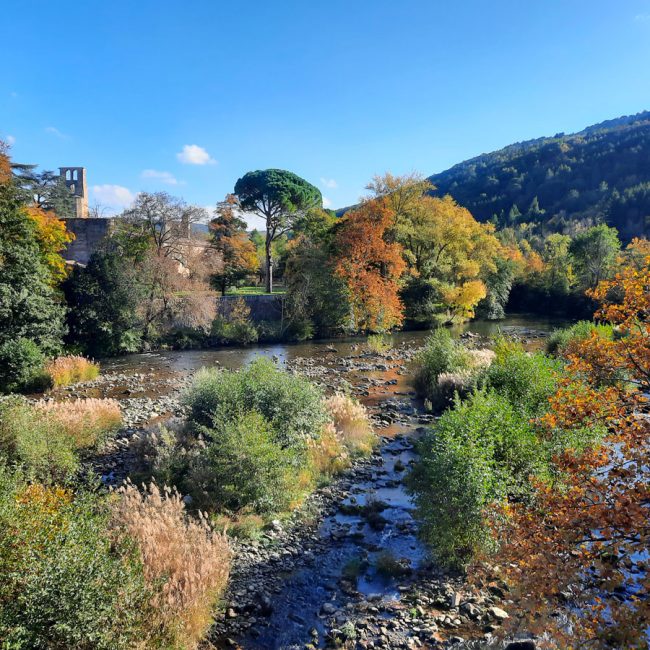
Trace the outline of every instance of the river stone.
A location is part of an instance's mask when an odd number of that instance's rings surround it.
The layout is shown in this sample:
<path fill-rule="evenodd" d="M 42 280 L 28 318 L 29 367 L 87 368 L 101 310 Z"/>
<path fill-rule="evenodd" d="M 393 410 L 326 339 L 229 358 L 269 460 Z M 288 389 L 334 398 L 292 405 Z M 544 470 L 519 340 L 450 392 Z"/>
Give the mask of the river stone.
<path fill-rule="evenodd" d="M 504 610 L 496 606 L 493 606 L 488 609 L 488 613 L 494 618 L 501 621 L 509 618 L 508 613 Z"/>

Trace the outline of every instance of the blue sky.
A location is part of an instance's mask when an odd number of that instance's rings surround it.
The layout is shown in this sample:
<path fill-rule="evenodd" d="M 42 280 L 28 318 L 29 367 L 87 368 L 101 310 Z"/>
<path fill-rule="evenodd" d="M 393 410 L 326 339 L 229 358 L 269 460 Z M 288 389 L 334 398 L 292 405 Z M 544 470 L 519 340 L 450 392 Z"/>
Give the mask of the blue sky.
<path fill-rule="evenodd" d="M 373 173 L 438 172 L 467 158 L 523 139 L 577 130 L 601 120 L 650 108 L 650 0 L 326 0 L 184 0 L 126 0 L 71 2 L 24 0 L 3 6 L 2 72 L 0 76 L 0 135 L 13 142 L 13 158 L 49 169 L 67 165 L 86 166 L 92 202 L 118 209 L 140 190 L 166 190 L 201 206 L 214 205 L 247 170 L 274 167 L 290 169 L 320 187 L 331 208 L 355 202 Z"/>

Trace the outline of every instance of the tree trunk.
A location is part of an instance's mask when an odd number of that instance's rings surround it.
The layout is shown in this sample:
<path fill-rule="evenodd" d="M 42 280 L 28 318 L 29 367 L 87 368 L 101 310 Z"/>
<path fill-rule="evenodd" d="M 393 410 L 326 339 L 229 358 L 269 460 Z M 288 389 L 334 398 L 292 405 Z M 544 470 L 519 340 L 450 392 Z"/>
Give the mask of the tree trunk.
<path fill-rule="evenodd" d="M 272 261 L 271 246 L 272 242 L 267 229 L 267 234 L 265 250 L 266 256 L 266 293 L 271 294 L 273 289 L 273 265 Z"/>

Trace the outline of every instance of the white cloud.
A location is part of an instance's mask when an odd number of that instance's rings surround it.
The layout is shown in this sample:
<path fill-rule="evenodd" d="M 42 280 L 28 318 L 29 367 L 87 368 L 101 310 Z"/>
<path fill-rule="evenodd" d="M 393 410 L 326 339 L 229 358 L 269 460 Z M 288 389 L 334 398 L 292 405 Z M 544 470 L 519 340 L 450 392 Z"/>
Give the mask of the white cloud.
<path fill-rule="evenodd" d="M 214 160 L 204 148 L 195 144 L 190 145 L 184 145 L 181 152 L 177 153 L 177 157 L 179 161 L 185 164 L 199 165 L 216 164 L 216 160 Z"/>
<path fill-rule="evenodd" d="M 57 138 L 64 139 L 68 137 L 58 129 L 57 128 L 52 126 L 49 126 L 45 128 L 45 132 L 52 135 L 56 136 Z"/>
<path fill-rule="evenodd" d="M 324 196 L 323 197 L 323 206 L 324 208 L 328 208 L 332 205 L 332 201 L 328 198 Z"/>
<path fill-rule="evenodd" d="M 5 138 L 6 143 L 10 145 L 14 145 L 16 141 L 16 139 L 15 137 L 11 135 L 7 135 Z"/>
<path fill-rule="evenodd" d="M 320 181 L 322 186 L 327 188 L 334 189 L 338 187 L 337 183 L 335 179 L 329 179 L 322 177 L 321 176 Z"/>
<path fill-rule="evenodd" d="M 164 171 L 160 171 L 152 169 L 144 169 L 141 175 L 142 178 L 158 180 L 165 184 L 172 185 L 176 185 L 180 184 L 178 180 L 170 172 Z"/>
<path fill-rule="evenodd" d="M 127 188 L 119 185 L 107 184 L 101 185 L 94 185 L 92 189 L 94 196 L 99 203 L 116 210 L 128 207 L 133 201 L 135 197 L 131 191 Z"/>
<path fill-rule="evenodd" d="M 644 23 L 646 22 L 650 22 L 650 13 L 647 13 L 643 14 L 637 14 L 634 18 L 635 21 Z"/>

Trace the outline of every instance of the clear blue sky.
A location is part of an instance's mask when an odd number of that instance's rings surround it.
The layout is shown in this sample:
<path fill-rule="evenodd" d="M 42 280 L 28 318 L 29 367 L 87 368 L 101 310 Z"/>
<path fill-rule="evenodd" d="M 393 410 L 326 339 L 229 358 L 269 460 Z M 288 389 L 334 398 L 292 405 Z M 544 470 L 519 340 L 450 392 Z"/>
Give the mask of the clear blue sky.
<path fill-rule="evenodd" d="M 371 175 L 385 171 L 434 173 L 474 155 L 537 136 L 574 131 L 601 120 L 650 108 L 650 0 L 248 0 L 193 0 L 23 1 L 3 5 L 2 72 L 0 76 L 0 135 L 13 142 L 13 158 L 51 169 L 63 165 L 87 166 L 92 201 L 119 206 L 138 191 L 164 189 L 205 207 L 222 198 L 245 171 L 270 167 L 288 168 L 320 187 L 332 208 L 355 202 Z"/>

